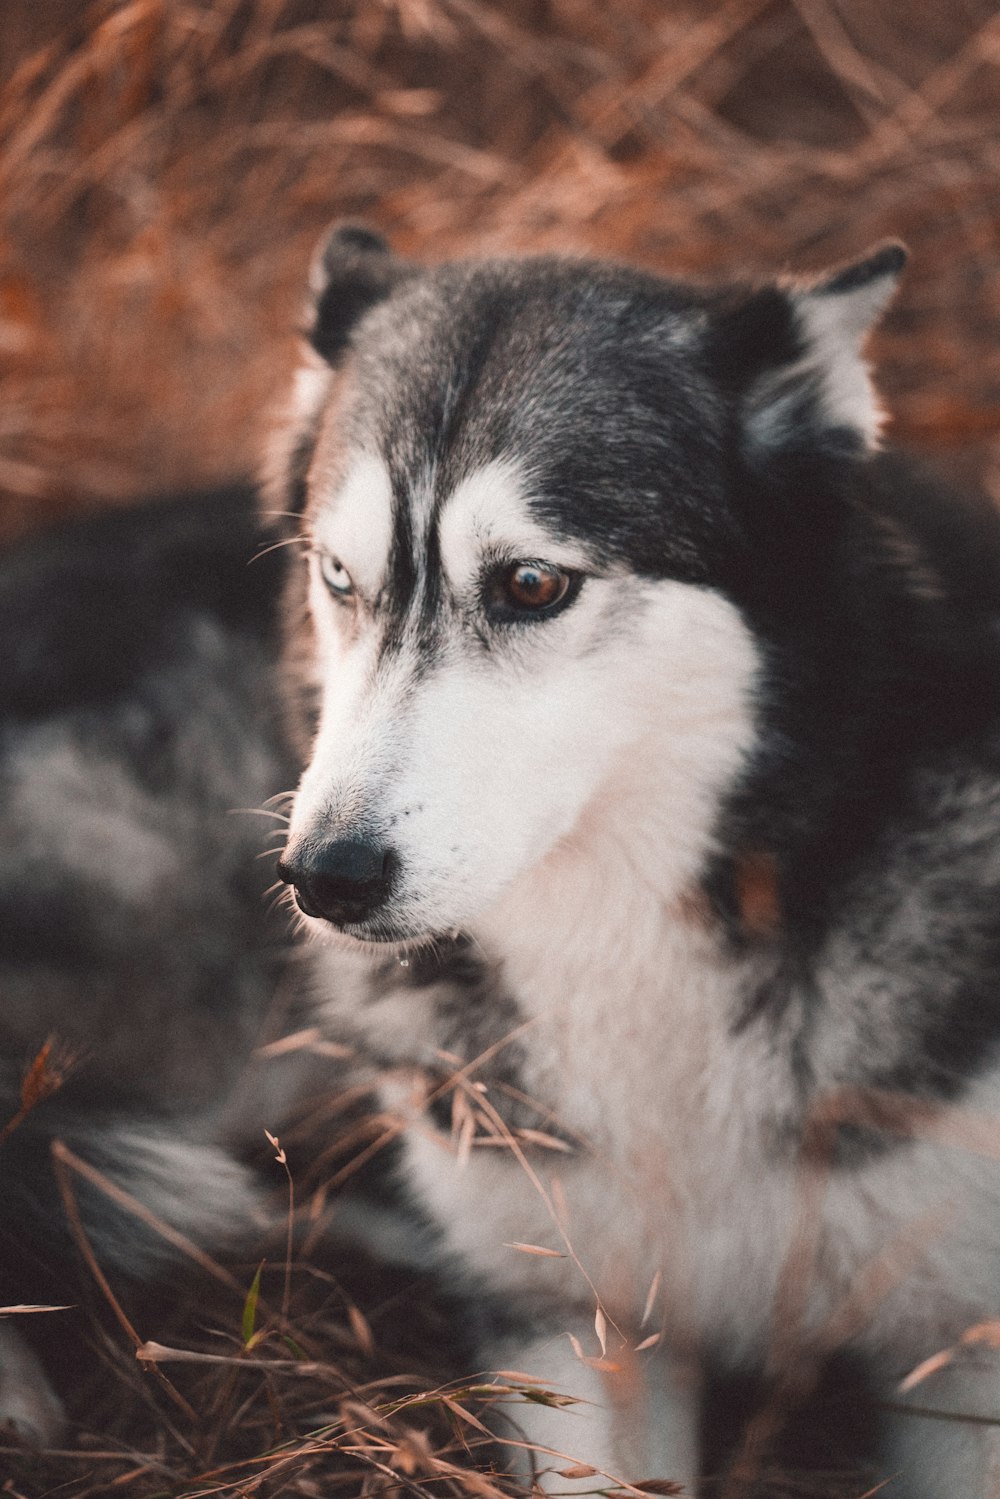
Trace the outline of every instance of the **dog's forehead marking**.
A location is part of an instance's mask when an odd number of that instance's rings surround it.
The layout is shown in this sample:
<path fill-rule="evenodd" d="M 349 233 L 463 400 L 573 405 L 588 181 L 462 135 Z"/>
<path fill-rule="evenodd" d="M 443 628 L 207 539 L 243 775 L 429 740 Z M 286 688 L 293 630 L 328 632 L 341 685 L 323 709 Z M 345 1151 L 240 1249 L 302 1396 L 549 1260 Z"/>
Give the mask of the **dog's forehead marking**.
<path fill-rule="evenodd" d="M 514 458 L 494 459 L 460 480 L 442 506 L 439 522 L 439 543 L 444 571 L 458 590 L 475 579 L 485 552 L 516 559 L 551 559 L 567 566 L 585 564 L 587 553 L 543 525 L 530 508 L 531 479 L 524 465 Z"/>
<path fill-rule="evenodd" d="M 349 572 L 359 592 L 373 598 L 384 584 L 393 537 L 393 496 L 390 475 L 382 460 L 370 454 L 359 454 L 348 464 L 345 477 L 338 485 L 332 486 L 328 498 L 318 498 L 312 517 L 312 531 L 317 546 L 337 558 Z M 323 487 L 321 477 L 314 481 L 314 494 Z"/>

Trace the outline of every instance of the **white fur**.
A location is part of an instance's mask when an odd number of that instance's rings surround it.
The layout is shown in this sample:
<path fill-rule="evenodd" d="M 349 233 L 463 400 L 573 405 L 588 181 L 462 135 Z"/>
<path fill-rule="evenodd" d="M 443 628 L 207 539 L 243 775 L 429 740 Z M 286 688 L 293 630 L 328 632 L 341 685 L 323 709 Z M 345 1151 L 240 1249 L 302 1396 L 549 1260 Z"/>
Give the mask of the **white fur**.
<path fill-rule="evenodd" d="M 824 286 L 791 294 L 807 351 L 798 362 L 763 378 L 751 394 L 747 418 L 748 440 L 761 448 L 778 449 L 797 433 L 797 413 L 802 383 L 809 380 L 819 385 L 820 419 L 825 426 L 855 431 L 867 450 L 876 448 L 885 413 L 879 401 L 863 351 L 868 334 L 895 291 L 899 271 L 894 271 L 845 292 L 832 292 Z"/>
<path fill-rule="evenodd" d="M 287 499 L 287 476 L 297 434 L 313 425 L 330 392 L 333 376 L 331 368 L 308 348 L 302 348 L 300 364 L 295 371 L 290 395 L 276 412 L 270 438 L 266 446 L 262 471 L 262 488 L 265 499 L 276 514 L 283 515 Z"/>
<path fill-rule="evenodd" d="M 95 1132 L 86 1149 L 98 1158 L 107 1173 L 173 1229 L 196 1242 L 216 1245 L 239 1244 L 249 1229 L 258 1229 L 267 1222 L 254 1174 L 218 1145 L 188 1136 L 184 1138 L 161 1129 L 136 1127 L 116 1129 L 103 1137 Z"/>
<path fill-rule="evenodd" d="M 435 667 L 418 681 L 416 647 L 377 664 L 378 634 L 373 622 L 348 620 L 314 573 L 311 594 L 324 667 L 321 729 L 292 814 L 293 837 L 323 829 L 332 837 L 353 819 L 375 816 L 402 862 L 402 881 L 390 913 L 403 936 L 445 931 L 479 917 L 519 875 L 537 866 L 576 826 L 598 796 L 622 797 L 621 835 L 631 860 L 655 855 L 645 844 L 656 837 L 655 856 L 671 865 L 657 872 L 660 897 L 677 896 L 703 860 L 719 791 L 732 778 L 752 738 L 752 694 L 757 658 L 747 630 L 732 606 L 712 592 L 678 583 L 649 583 L 622 575 L 589 578 L 578 600 L 564 613 L 505 639 L 500 631 L 488 656 L 463 622 L 474 607 L 475 555 L 486 555 L 497 540 L 565 564 L 568 548 L 526 521 L 516 486 L 497 467 L 466 483 L 445 509 L 446 555 L 458 604 Z M 650 832 L 654 800 L 670 808 L 670 827 Z M 468 528 L 459 542 L 459 517 Z"/>
<path fill-rule="evenodd" d="M 524 1091 L 547 1102 L 563 1126 L 586 1139 L 586 1150 L 572 1157 L 541 1151 L 530 1154 L 531 1175 L 497 1149 L 449 1150 L 417 1119 L 406 1134 L 410 1175 L 456 1253 L 508 1302 L 539 1296 L 564 1307 L 562 1331 L 577 1334 L 588 1357 L 598 1352 L 591 1326 L 597 1297 L 621 1332 L 609 1335 L 608 1357 L 640 1370 L 626 1415 L 603 1404 L 522 1416 L 532 1439 L 628 1478 L 665 1477 L 687 1482 L 693 1467 L 693 1394 L 685 1395 L 684 1361 L 705 1347 L 722 1348 L 733 1365 L 766 1363 L 790 1317 L 802 1346 L 822 1353 L 848 1338 L 872 1351 L 891 1399 L 896 1379 L 983 1316 L 1000 1313 L 1000 1209 L 992 1176 L 973 1155 L 927 1140 L 895 1149 L 854 1173 L 795 1167 L 774 1154 L 767 1121 L 790 1101 L 787 1065 L 765 1038 L 731 1034 L 740 967 L 721 958 L 712 939 L 636 879 L 624 852 L 609 860 L 608 818 L 603 837 L 579 841 L 513 888 L 472 930 L 489 952 L 503 956 L 505 977 L 526 1013 Z M 982 1432 L 972 1429 L 972 1448 L 958 1440 L 934 1479 L 925 1475 L 925 1449 L 936 1451 L 936 1430 L 916 1416 L 898 1425 L 893 1458 L 920 1476 L 920 1495 L 985 1497 L 989 1485 L 949 1487 L 949 1474 L 985 1474 Z M 566 1340 L 498 1349 L 496 1364 L 541 1376 L 553 1387 L 593 1402 L 590 1369 L 567 1362 Z M 656 1470 L 626 1467 L 614 1427 L 642 1422 Z M 999 1103 L 995 1076 L 965 1101 L 971 1118 L 995 1116 Z M 782 1298 L 782 1277 L 799 1255 L 808 1292 L 801 1307 Z M 639 1327 L 646 1295 L 658 1272 L 663 1281 L 652 1323 Z M 506 1246 L 523 1242 L 563 1252 L 561 1259 L 525 1255 Z M 400 1008 L 393 1023 L 412 1032 L 426 1022 Z M 645 1334 L 659 1331 L 663 1347 L 632 1354 Z M 862 1296 L 852 1316 L 841 1323 L 853 1295 Z M 653 1391 L 664 1405 L 657 1415 L 649 1411 Z M 589 1409 L 593 1430 L 580 1431 Z"/>
<path fill-rule="evenodd" d="M 670 1472 L 676 1482 L 683 1482 L 692 1494 L 697 1468 L 697 1380 L 681 1362 L 668 1364 L 660 1353 L 581 1362 L 569 1338 L 597 1353 L 591 1317 L 579 1320 L 559 1333 L 535 1337 L 496 1349 L 500 1370 L 540 1380 L 547 1389 L 569 1396 L 570 1404 L 549 1405 L 505 1403 L 502 1408 L 506 1420 L 496 1420 L 497 1432 L 511 1445 L 511 1467 L 529 1476 L 533 1468 L 544 1488 L 563 1493 L 593 1493 L 594 1489 L 630 1481 L 624 1476 Z M 580 1464 L 597 1471 L 566 1479 L 561 1473 Z"/>
<path fill-rule="evenodd" d="M 295 371 L 289 411 L 289 416 L 297 426 L 310 423 L 321 409 L 328 395 L 333 375 L 328 365 L 306 349 L 302 353 L 302 362 Z"/>
<path fill-rule="evenodd" d="M 43 1448 L 56 1446 L 65 1430 L 66 1422 L 62 1403 L 49 1384 L 40 1362 L 16 1330 L 13 1316 L 0 1321 L 0 1443 L 7 1434 L 31 1447 Z"/>
<path fill-rule="evenodd" d="M 369 600 L 376 596 L 385 578 L 392 535 L 392 494 L 391 481 L 383 461 L 373 456 L 362 454 L 354 459 L 342 483 L 326 495 L 323 491 L 326 476 L 321 455 L 317 460 L 314 472 L 314 492 L 316 499 L 312 528 L 316 546 L 337 559 L 348 571 L 356 588 Z"/>
<path fill-rule="evenodd" d="M 379 666 L 375 623 L 351 631 L 314 584 L 324 677 L 321 731 L 294 808 L 292 838 L 343 829 L 358 815 L 375 816 L 403 860 L 403 880 L 391 903 L 396 928 L 415 937 L 461 926 L 480 944 L 518 1004 L 521 1084 L 581 1146 L 569 1154 L 538 1149 L 514 1134 L 508 1148 L 452 1148 L 413 1105 L 401 1108 L 410 1178 L 456 1254 L 510 1306 L 559 1308 L 547 1324 L 494 1351 L 495 1368 L 521 1370 L 586 1401 L 563 1412 L 527 1405 L 515 1412 L 529 1439 L 627 1479 L 658 1477 L 693 1483 L 699 1359 L 706 1347 L 740 1365 L 766 1366 L 781 1335 L 822 1353 L 847 1336 L 875 1352 L 887 1389 L 915 1362 L 986 1314 L 1000 1312 L 1000 1200 L 976 1162 L 931 1137 L 895 1149 L 845 1173 L 794 1162 L 774 1138 L 775 1120 L 801 1127 L 797 1087 L 785 1048 L 768 1027 L 735 1028 L 767 956 L 733 957 L 687 899 L 712 849 L 714 816 L 754 744 L 755 643 L 736 609 L 708 589 L 617 574 L 591 577 L 565 613 L 493 641 L 487 653 L 469 626 L 482 560 L 494 552 L 563 560 L 575 544 L 540 532 L 525 506 L 528 476 L 499 463 L 465 481 L 443 508 L 441 543 L 454 601 L 441 617 L 443 641 L 429 671 L 414 640 Z M 433 997 L 423 990 L 390 989 L 356 1009 L 340 955 L 333 959 L 329 987 L 357 1025 L 404 1066 L 435 1068 Z M 831 1006 L 859 1003 L 849 986 L 865 980 L 830 952 L 820 974 Z M 599 1305 L 608 1325 L 606 1368 L 575 1359 L 570 1333 L 588 1361 L 600 1355 L 593 1319 Z M 997 1106 L 996 1077 L 966 1096 L 968 1108 L 988 1116 Z M 785 1279 L 794 1255 L 804 1267 L 807 1295 L 789 1302 Z M 983 1488 L 954 1489 L 928 1480 L 927 1496 L 979 1499 Z M 845 1325 L 846 1307 L 877 1266 L 872 1292 Z M 657 1275 L 662 1279 L 652 1319 L 642 1327 L 644 1304 Z M 953 1473 L 984 1473 L 981 1461 L 958 1456 Z M 555 1257 L 520 1253 L 517 1243 L 553 1249 Z"/>
<path fill-rule="evenodd" d="M 852 296 L 812 295 L 800 298 L 797 305 L 810 351 L 803 363 L 805 368 L 818 371 L 821 383 L 822 416 L 828 425 L 846 427 L 857 431 L 868 448 L 875 448 L 884 417 L 867 363 L 862 357 L 861 348 L 870 326 L 869 321 L 861 321 Z M 864 306 L 867 311 L 870 299 L 865 295 Z M 861 293 L 870 292 L 866 286 Z"/>
<path fill-rule="evenodd" d="M 586 550 L 563 537 L 555 537 L 532 517 L 527 502 L 531 480 L 521 464 L 507 458 L 488 463 L 460 482 L 444 506 L 440 521 L 440 544 L 445 570 L 459 594 L 471 588 L 484 557 L 491 554 L 512 559 L 543 559 L 568 569 L 585 569 L 591 559 Z"/>

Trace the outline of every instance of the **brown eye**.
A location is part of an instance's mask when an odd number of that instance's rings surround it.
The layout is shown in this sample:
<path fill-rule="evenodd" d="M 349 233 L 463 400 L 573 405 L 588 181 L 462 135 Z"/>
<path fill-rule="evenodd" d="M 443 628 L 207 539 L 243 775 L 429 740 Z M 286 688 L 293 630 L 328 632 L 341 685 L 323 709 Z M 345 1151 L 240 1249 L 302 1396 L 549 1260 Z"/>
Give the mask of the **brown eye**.
<path fill-rule="evenodd" d="M 570 587 L 571 576 L 560 569 L 541 562 L 519 562 L 508 568 L 498 579 L 498 601 L 510 608 L 520 611 L 534 612 L 550 609 L 564 599 Z"/>

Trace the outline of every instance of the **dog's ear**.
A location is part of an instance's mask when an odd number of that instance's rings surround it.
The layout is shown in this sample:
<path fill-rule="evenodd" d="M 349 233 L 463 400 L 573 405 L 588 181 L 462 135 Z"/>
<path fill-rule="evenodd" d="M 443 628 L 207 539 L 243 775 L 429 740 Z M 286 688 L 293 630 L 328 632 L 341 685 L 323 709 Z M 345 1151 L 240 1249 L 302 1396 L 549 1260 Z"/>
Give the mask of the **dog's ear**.
<path fill-rule="evenodd" d="M 306 504 L 308 475 L 317 443 L 320 421 L 353 329 L 365 312 L 387 296 L 399 281 L 415 271 L 397 258 L 381 235 L 359 225 L 341 224 L 324 236 L 314 256 L 309 277 L 309 298 L 302 331 L 307 344 L 287 400 L 277 409 L 265 451 L 260 483 L 265 517 L 283 524 L 301 514 Z"/>
<path fill-rule="evenodd" d="M 335 363 L 343 352 L 355 324 L 367 310 L 389 295 L 395 285 L 412 271 L 394 253 L 382 237 L 368 228 L 352 224 L 339 224 L 323 238 L 313 258 L 309 280 L 311 299 L 305 332 L 312 347 L 328 363 Z"/>
<path fill-rule="evenodd" d="M 902 245 L 892 243 L 880 246 L 858 261 L 836 270 L 809 285 L 779 285 L 759 290 L 724 312 L 722 322 L 731 351 L 728 362 L 737 374 L 744 452 L 751 461 L 783 453 L 822 452 L 834 455 L 859 455 L 875 449 L 883 416 L 864 356 L 865 340 L 891 299 L 908 254 Z M 720 357 L 726 357 L 722 345 L 717 342 Z"/>

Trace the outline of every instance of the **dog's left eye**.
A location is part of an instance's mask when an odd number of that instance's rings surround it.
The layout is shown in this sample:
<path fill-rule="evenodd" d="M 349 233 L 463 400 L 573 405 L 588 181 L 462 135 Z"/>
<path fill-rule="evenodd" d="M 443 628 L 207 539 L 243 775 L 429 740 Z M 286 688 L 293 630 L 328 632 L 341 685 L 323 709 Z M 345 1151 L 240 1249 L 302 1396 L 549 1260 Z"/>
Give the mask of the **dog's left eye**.
<path fill-rule="evenodd" d="M 491 580 L 490 603 L 507 614 L 537 615 L 553 611 L 568 598 L 574 579 L 573 575 L 553 565 L 536 561 L 520 561 L 503 569 Z"/>
<path fill-rule="evenodd" d="M 320 569 L 321 575 L 329 591 L 339 598 L 350 598 L 354 591 L 353 585 L 350 575 L 337 558 L 323 552 L 320 556 Z"/>

